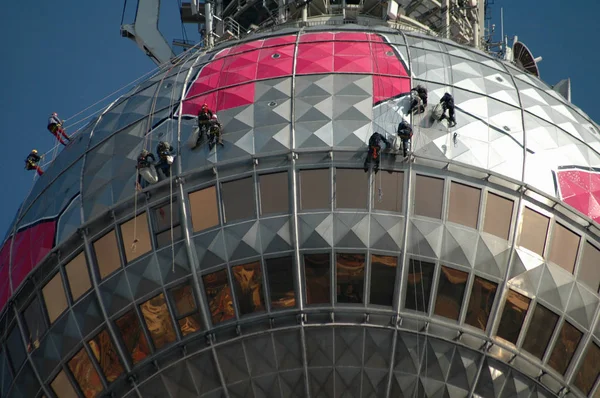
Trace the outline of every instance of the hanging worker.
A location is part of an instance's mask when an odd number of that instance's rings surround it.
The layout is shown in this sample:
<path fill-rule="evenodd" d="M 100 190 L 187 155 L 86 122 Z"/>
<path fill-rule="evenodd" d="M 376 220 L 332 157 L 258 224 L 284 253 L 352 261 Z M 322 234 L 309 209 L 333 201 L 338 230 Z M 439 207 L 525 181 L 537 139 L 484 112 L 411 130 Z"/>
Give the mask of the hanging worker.
<path fill-rule="evenodd" d="M 62 139 L 64 138 L 67 142 L 71 142 L 69 137 L 62 126 L 63 125 L 63 121 L 59 119 L 58 114 L 55 112 L 49 116 L 47 128 L 56 138 L 60 143 L 66 146 L 68 144 Z"/>
<path fill-rule="evenodd" d="M 427 89 L 421 85 L 417 85 L 415 88 L 411 89 L 411 102 L 410 113 L 424 113 L 426 106 L 427 108 L 428 93 Z"/>
<path fill-rule="evenodd" d="M 156 159 L 153 154 L 148 151 L 143 149 L 137 159 L 136 167 L 138 171 L 138 178 L 136 182 L 136 186 L 139 191 L 144 188 L 146 184 L 144 182 L 151 184 L 158 182 L 158 177 L 155 168 L 151 166 L 153 166 Z"/>
<path fill-rule="evenodd" d="M 199 146 L 201 141 L 204 134 L 208 135 L 212 122 L 214 114 L 209 108 L 205 102 L 201 107 L 198 114 L 198 128 L 199 128 L 197 140 L 194 147 Z"/>
<path fill-rule="evenodd" d="M 407 121 L 403 119 L 399 124 L 397 130 L 397 134 L 402 143 L 403 151 L 403 157 L 407 157 L 410 146 L 411 140 L 413 133 L 412 127 Z"/>
<path fill-rule="evenodd" d="M 216 114 L 213 114 L 210 121 L 208 132 L 209 146 L 210 151 L 217 144 L 224 147 L 222 139 L 222 127 L 218 119 Z"/>
<path fill-rule="evenodd" d="M 367 173 L 372 163 L 374 172 L 377 173 L 379 169 L 380 164 L 381 152 L 384 146 L 388 148 L 391 147 L 390 142 L 382 135 L 376 132 L 370 136 L 368 145 L 369 145 L 367 157 L 364 163 L 364 171 Z"/>
<path fill-rule="evenodd" d="M 441 97 L 440 103 L 442 106 L 443 112 L 440 120 L 443 120 L 444 118 L 448 118 L 448 127 L 452 127 L 456 126 L 455 113 L 455 109 L 454 98 L 450 93 L 446 92 L 442 98 Z M 448 116 L 444 113 L 448 110 Z"/>
<path fill-rule="evenodd" d="M 172 145 L 165 141 L 161 141 L 157 146 L 157 154 L 159 159 L 156 165 L 156 169 L 161 171 L 165 177 L 170 177 L 170 169 L 174 159 L 173 153 L 174 149 Z"/>
<path fill-rule="evenodd" d="M 27 157 L 25 161 L 25 169 L 30 170 L 36 170 L 38 175 L 40 176 L 44 174 L 44 173 L 39 165 L 38 165 L 42 157 L 38 156 L 38 151 L 34 148 Z"/>

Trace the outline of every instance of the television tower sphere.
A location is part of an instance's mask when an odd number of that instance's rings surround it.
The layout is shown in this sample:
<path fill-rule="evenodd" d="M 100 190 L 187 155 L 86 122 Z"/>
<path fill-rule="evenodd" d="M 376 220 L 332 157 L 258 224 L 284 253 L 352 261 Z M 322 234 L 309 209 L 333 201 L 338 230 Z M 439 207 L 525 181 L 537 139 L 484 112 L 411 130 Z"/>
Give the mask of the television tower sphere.
<path fill-rule="evenodd" d="M 435 35 L 353 20 L 343 24 L 307 22 L 286 25 L 277 25 L 207 47 L 189 49 L 107 108 L 78 133 L 40 177 L 19 210 L 0 250 L 0 396 L 5 397 L 196 397 L 296 396 L 303 397 L 595 397 L 600 366 L 599 287 L 600 282 L 599 129 L 588 116 L 536 77 L 487 52 Z M 413 128 L 410 153 L 368 146 L 375 131 L 394 143 L 399 123 L 404 120 Z M 222 146 L 207 133 L 198 137 L 198 114 L 204 104 L 219 117 Z M 454 96 L 456 127 L 433 117 L 445 92 Z M 419 85 L 429 90 L 424 112 L 411 114 L 411 89 Z M 378 154 L 365 173 L 365 158 Z M 137 162 L 143 149 L 154 155 Z"/>

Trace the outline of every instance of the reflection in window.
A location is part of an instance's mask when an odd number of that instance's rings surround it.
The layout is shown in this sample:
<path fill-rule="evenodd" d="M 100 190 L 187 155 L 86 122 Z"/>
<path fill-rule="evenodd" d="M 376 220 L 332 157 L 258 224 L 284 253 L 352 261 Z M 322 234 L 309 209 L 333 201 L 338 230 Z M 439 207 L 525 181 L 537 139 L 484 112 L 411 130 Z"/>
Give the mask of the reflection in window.
<path fill-rule="evenodd" d="M 152 250 L 151 242 L 148 227 L 147 214 L 145 212 L 130 220 L 120 226 L 121 231 L 126 262 L 128 263 L 148 252 Z"/>
<path fill-rule="evenodd" d="M 201 323 L 192 286 L 187 281 L 187 283 L 171 290 L 170 292 L 172 300 L 175 304 L 176 318 L 178 322 L 182 335 L 186 336 L 201 330 Z"/>
<path fill-rule="evenodd" d="M 442 205 L 443 201 L 444 181 L 443 179 L 435 178 L 422 175 L 416 175 L 414 205 L 414 213 L 417 215 L 440 219 L 441 219 Z"/>
<path fill-rule="evenodd" d="M 134 365 L 141 361 L 151 353 L 145 336 L 143 332 L 139 321 L 134 310 L 130 310 L 115 322 L 119 330 L 125 346 L 130 354 Z"/>
<path fill-rule="evenodd" d="M 84 253 L 81 252 L 65 266 L 65 269 L 67 276 L 73 300 L 76 301 L 91 288 L 91 284 L 85 257 Z"/>
<path fill-rule="evenodd" d="M 232 268 L 234 280 L 234 286 L 236 297 L 238 303 L 241 316 L 260 311 L 264 311 L 265 308 L 264 303 L 262 283 L 262 273 L 259 261 L 251 263 L 235 266 Z"/>
<path fill-rule="evenodd" d="M 67 376 L 62 369 L 51 383 L 51 387 L 57 397 L 62 398 L 77 398 L 78 396 L 74 388 L 71 384 Z"/>
<path fill-rule="evenodd" d="M 556 223 L 553 229 L 553 233 L 552 242 L 548 259 L 552 262 L 560 266 L 564 269 L 573 274 L 577 252 L 579 247 L 580 237 L 560 224 Z"/>
<path fill-rule="evenodd" d="M 39 340 L 46 330 L 46 326 L 40 302 L 37 295 L 31 303 L 23 313 L 26 327 L 27 327 L 28 343 L 28 352 L 38 348 L 40 343 Z"/>
<path fill-rule="evenodd" d="M 537 358 L 541 360 L 545 352 L 559 317 L 554 313 L 538 303 L 535 308 L 531 322 L 524 340 L 522 348 Z"/>
<path fill-rule="evenodd" d="M 215 325 L 233 318 L 235 315 L 231 292 L 231 288 L 229 284 L 226 270 L 222 270 L 209 274 L 203 276 L 203 280 L 208 303 L 211 314 L 212 323 Z"/>
<path fill-rule="evenodd" d="M 164 294 L 161 293 L 140 305 L 141 311 L 153 342 L 156 349 L 160 349 L 166 345 L 175 341 L 176 337 L 175 331 L 172 323 L 165 299 Z"/>
<path fill-rule="evenodd" d="M 329 209 L 331 205 L 331 200 L 330 169 L 316 169 L 314 170 L 302 170 L 299 172 L 300 196 L 300 210 Z"/>
<path fill-rule="evenodd" d="M 308 305 L 330 303 L 330 253 L 321 253 L 317 254 L 304 254 L 304 262 L 306 285 L 306 301 Z"/>
<path fill-rule="evenodd" d="M 458 320 L 463 301 L 464 293 L 468 276 L 468 273 L 456 270 L 442 265 L 439 279 L 438 290 L 435 306 L 434 313 L 441 316 L 454 320 Z"/>
<path fill-rule="evenodd" d="M 96 241 L 93 244 L 99 269 L 101 279 L 103 279 L 120 267 L 121 263 L 117 246 L 116 235 L 114 229 Z"/>
<path fill-rule="evenodd" d="M 448 221 L 463 225 L 472 228 L 477 228 L 481 190 L 480 189 L 454 182 L 451 182 L 450 193 L 448 216 Z"/>
<path fill-rule="evenodd" d="M 68 307 L 66 295 L 63 287 L 61 274 L 57 273 L 44 287 L 42 291 L 49 319 L 51 325 Z"/>
<path fill-rule="evenodd" d="M 253 218 L 255 215 L 255 203 L 254 184 L 252 176 L 238 180 L 222 183 L 221 187 L 223 205 L 225 214 L 224 218 L 226 223 L 241 219 Z"/>
<path fill-rule="evenodd" d="M 400 172 L 393 172 L 391 173 L 382 173 L 378 175 L 376 184 L 373 184 L 373 209 L 382 210 L 401 213 L 403 209 L 403 195 L 404 173 Z M 380 196 L 378 192 L 378 188 L 382 188 L 382 192 L 386 193 Z"/>
<path fill-rule="evenodd" d="M 523 213 L 522 227 L 521 234 L 519 238 L 519 245 L 541 256 L 543 255 L 549 222 L 549 218 L 526 207 L 525 206 Z"/>
<path fill-rule="evenodd" d="M 337 303 L 362 303 L 364 292 L 364 278 L 365 254 L 350 254 L 336 253 L 336 261 Z"/>
<path fill-rule="evenodd" d="M 409 271 L 407 281 L 407 288 L 405 304 L 405 308 L 422 312 L 428 312 L 431 287 L 435 268 L 435 264 L 419 260 L 410 259 Z"/>
<path fill-rule="evenodd" d="M 397 258 L 394 256 L 371 255 L 371 279 L 370 304 L 388 306 L 393 306 L 394 290 L 396 276 Z"/>
<path fill-rule="evenodd" d="M 557 341 L 556 342 L 549 359 L 548 364 L 559 373 L 563 375 L 565 374 L 575 352 L 583 335 L 580 331 L 567 321 L 565 321 L 562 327 Z"/>
<path fill-rule="evenodd" d="M 335 190 L 336 208 L 367 209 L 368 193 L 368 174 L 358 169 L 338 169 L 335 170 Z"/>
<path fill-rule="evenodd" d="M 497 333 L 497 336 L 513 344 L 516 344 L 521 329 L 530 304 L 530 299 L 514 291 L 509 290 L 507 296 L 500 323 Z"/>
<path fill-rule="evenodd" d="M 161 207 L 153 209 L 153 213 L 154 233 L 156 238 L 157 248 L 168 246 L 173 242 L 182 239 L 182 231 L 180 225 L 180 221 L 179 206 L 177 205 L 177 201 L 173 200 L 172 203 L 165 204 Z M 173 239 L 171 239 L 171 232 L 173 235 Z"/>
<path fill-rule="evenodd" d="M 261 215 L 276 213 L 289 213 L 289 200 L 288 177 L 288 172 L 281 172 L 283 173 L 278 173 L 263 175 L 259 176 L 260 195 L 261 211 Z"/>
<path fill-rule="evenodd" d="M 189 194 L 189 198 L 193 230 L 195 232 L 201 231 L 215 226 L 219 224 L 219 216 L 217 203 L 216 186 L 212 186 Z"/>
<path fill-rule="evenodd" d="M 108 331 L 105 329 L 88 342 L 93 354 L 100 366 L 104 375 L 109 383 L 117 379 L 124 371 L 124 370 L 119 360 L 117 352 L 109 335 Z"/>
<path fill-rule="evenodd" d="M 580 261 L 578 277 L 578 281 L 586 285 L 596 292 L 600 289 L 600 272 L 598 272 L 598 265 L 600 262 L 600 251 L 590 243 L 586 241 L 583 252 L 582 258 Z"/>
<path fill-rule="evenodd" d="M 483 231 L 501 238 L 507 240 L 509 236 L 513 209 L 513 201 L 488 192 L 484 221 Z"/>
<path fill-rule="evenodd" d="M 294 263 L 292 255 L 284 257 L 265 259 L 271 303 L 271 309 L 274 310 L 295 307 L 294 276 Z"/>
<path fill-rule="evenodd" d="M 485 331 L 487 326 L 488 319 L 491 312 L 494 301 L 497 288 L 497 284 L 479 277 L 475 277 L 472 288 L 468 307 L 465 322 L 467 324 Z"/>
<path fill-rule="evenodd" d="M 587 396 L 591 391 L 597 379 L 600 372 L 600 347 L 595 342 L 591 342 L 587 350 L 586 354 L 575 376 L 574 382 L 575 386 Z"/>
<path fill-rule="evenodd" d="M 69 361 L 68 365 L 73 375 L 85 397 L 95 397 L 103 390 L 103 386 L 99 376 L 92 364 L 88 355 L 84 348 L 81 348 L 77 354 Z"/>

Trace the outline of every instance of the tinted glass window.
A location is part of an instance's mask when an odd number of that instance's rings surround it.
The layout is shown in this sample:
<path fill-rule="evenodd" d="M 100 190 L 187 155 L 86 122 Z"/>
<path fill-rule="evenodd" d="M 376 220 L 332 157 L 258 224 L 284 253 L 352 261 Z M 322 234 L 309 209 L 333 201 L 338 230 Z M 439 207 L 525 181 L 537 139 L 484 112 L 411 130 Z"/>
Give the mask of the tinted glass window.
<path fill-rule="evenodd" d="M 143 317 L 155 347 L 159 349 L 175 341 L 176 340 L 176 336 L 167 306 L 163 292 L 160 294 L 145 302 L 140 306 Z"/>
<path fill-rule="evenodd" d="M 97 373 L 91 362 L 90 358 L 83 347 L 67 364 L 85 397 L 95 397 L 103 390 L 103 386 Z"/>
<path fill-rule="evenodd" d="M 337 253 L 336 255 L 337 303 L 362 303 L 364 294 L 364 278 L 365 258 L 365 254 L 349 254 Z"/>
<path fill-rule="evenodd" d="M 542 359 L 559 317 L 554 313 L 538 303 L 535 308 L 531 322 L 524 340 L 522 348 L 530 353 L 539 359 Z"/>
<path fill-rule="evenodd" d="M 595 247 L 586 241 L 579 267 L 578 281 L 585 284 L 593 290 L 597 292 L 600 286 L 600 271 L 598 273 L 600 261 L 600 251 Z"/>
<path fill-rule="evenodd" d="M 103 279 L 119 268 L 121 263 L 117 246 L 116 235 L 114 229 L 93 243 L 94 249 L 101 279 Z"/>
<path fill-rule="evenodd" d="M 526 207 L 525 206 L 523 213 L 523 217 L 521 234 L 519 238 L 519 245 L 524 247 L 541 256 L 543 255 L 549 222 L 549 218 Z"/>
<path fill-rule="evenodd" d="M 194 232 L 201 231 L 215 226 L 219 224 L 219 216 L 217 203 L 216 186 L 212 186 L 189 194 L 189 199 L 191 211 L 192 224 Z"/>
<path fill-rule="evenodd" d="M 356 169 L 341 169 L 337 168 L 335 172 L 335 188 L 336 208 L 367 209 L 368 193 L 368 174 L 362 170 Z"/>
<path fill-rule="evenodd" d="M 508 240 L 509 235 L 513 209 L 513 201 L 502 197 L 492 193 L 488 193 L 485 214 L 483 231 L 487 233 L 494 235 L 503 239 Z"/>
<path fill-rule="evenodd" d="M 288 176 L 287 171 L 282 173 L 278 173 L 263 175 L 259 176 L 261 210 L 261 214 L 282 213 L 289 213 L 289 199 Z"/>
<path fill-rule="evenodd" d="M 217 324 L 231 319 L 235 317 L 234 307 L 231 292 L 231 287 L 229 283 L 226 270 L 222 270 L 209 274 L 203 276 L 203 280 L 208 303 L 211 314 L 212 323 L 216 325 Z"/>
<path fill-rule="evenodd" d="M 472 228 L 477 228 L 477 223 L 479 212 L 479 208 L 481 191 L 480 189 L 454 182 L 451 182 L 448 216 L 448 221 L 460 224 Z"/>
<path fill-rule="evenodd" d="M 485 331 L 494 301 L 497 288 L 497 284 L 479 277 L 475 277 L 471 292 L 466 316 L 465 323 Z"/>
<path fill-rule="evenodd" d="M 67 275 L 72 296 L 74 301 L 77 300 L 91 288 L 91 284 L 85 257 L 84 253 L 81 252 L 64 267 Z"/>
<path fill-rule="evenodd" d="M 393 304 L 395 282 L 396 278 L 397 258 L 394 256 L 371 255 L 371 278 L 370 301 L 371 304 L 387 306 L 392 306 Z"/>
<path fill-rule="evenodd" d="M 145 336 L 143 332 L 139 321 L 134 310 L 130 310 L 115 322 L 119 330 L 125 346 L 131 357 L 133 364 L 136 364 L 145 358 L 151 353 Z"/>
<path fill-rule="evenodd" d="M 561 329 L 559 337 L 555 344 L 549 359 L 548 364 L 559 373 L 564 375 L 567 370 L 575 352 L 583 335 L 580 331 L 567 321 L 565 321 Z"/>
<path fill-rule="evenodd" d="M 552 241 L 550 252 L 548 258 L 550 261 L 560 266 L 569 272 L 573 273 L 576 258 L 579 245 L 580 237 L 560 224 L 556 223 L 553 228 Z"/>
<path fill-rule="evenodd" d="M 463 301 L 464 293 L 468 276 L 468 273 L 456 270 L 442 265 L 439 279 L 438 288 L 438 292 L 436 300 L 434 314 L 442 316 L 454 320 L 458 320 Z"/>
<path fill-rule="evenodd" d="M 123 245 L 126 261 L 130 262 L 152 250 L 152 246 L 149 233 L 147 216 L 145 212 L 121 225 L 121 232 L 123 241 Z"/>
<path fill-rule="evenodd" d="M 182 239 L 182 233 L 180 225 L 180 220 L 179 207 L 176 201 L 175 200 L 172 204 L 167 204 L 153 210 L 154 230 L 157 246 L 159 248 L 167 246 L 173 242 Z"/>
<path fill-rule="evenodd" d="M 222 183 L 222 197 L 225 216 L 225 222 L 229 223 L 236 220 L 251 218 L 255 217 L 255 205 L 254 184 L 252 176 L 238 180 Z"/>
<path fill-rule="evenodd" d="M 592 342 L 587 349 L 585 356 L 576 374 L 574 382 L 575 386 L 586 395 L 589 395 L 597 379 L 600 372 L 600 348 L 596 343 Z"/>
<path fill-rule="evenodd" d="M 68 305 L 66 296 L 62 282 L 62 278 L 60 273 L 57 273 L 44 287 L 42 291 L 49 319 L 51 324 L 65 311 Z"/>
<path fill-rule="evenodd" d="M 432 281 L 435 268 L 435 264 L 419 260 L 410 259 L 409 266 L 409 272 L 407 280 L 407 287 L 405 303 L 405 308 L 422 312 L 428 312 Z"/>
<path fill-rule="evenodd" d="M 330 253 L 323 253 L 321 254 L 304 254 L 304 264 L 306 280 L 306 300 L 307 304 L 321 304 L 330 303 Z"/>
<path fill-rule="evenodd" d="M 300 194 L 300 209 L 304 210 L 321 209 L 329 209 L 331 206 L 330 169 L 318 169 L 314 170 L 302 170 L 299 172 Z"/>
<path fill-rule="evenodd" d="M 271 306 L 272 310 L 282 309 L 295 307 L 294 280 L 294 262 L 292 256 L 287 256 L 285 257 L 266 259 L 266 270 L 269 283 Z"/>
<path fill-rule="evenodd" d="M 24 312 L 23 314 L 28 331 L 29 343 L 30 345 L 29 350 L 35 349 L 39 347 L 39 340 L 46 330 L 46 325 L 40 302 L 36 296 L 34 299 Z"/>
<path fill-rule="evenodd" d="M 395 172 L 389 173 L 381 173 L 376 176 L 376 180 L 373 186 L 373 209 L 396 212 L 401 213 L 403 209 L 403 195 L 404 173 L 400 172 Z"/>
<path fill-rule="evenodd" d="M 443 179 L 435 178 L 421 175 L 417 175 L 415 185 L 414 212 L 417 215 L 440 219 L 441 219 L 442 205 L 443 201 L 444 181 Z"/>
<path fill-rule="evenodd" d="M 530 303 L 530 299 L 516 292 L 509 290 L 508 292 L 499 327 L 496 335 L 513 344 L 516 344 L 518 338 Z"/>
<path fill-rule="evenodd" d="M 171 290 L 171 296 L 175 305 L 176 317 L 178 324 L 183 336 L 196 332 L 201 330 L 201 321 L 198 310 L 193 289 L 189 282 L 181 286 L 175 288 Z"/>
<path fill-rule="evenodd" d="M 124 371 L 113 343 L 107 330 L 105 329 L 88 342 L 92 352 L 101 368 L 104 375 L 109 383 L 117 379 Z"/>
<path fill-rule="evenodd" d="M 51 383 L 51 387 L 55 394 L 60 398 L 77 398 L 78 394 L 76 393 L 74 388 L 71 384 L 67 376 L 62 369 L 59 373 Z"/>
<path fill-rule="evenodd" d="M 163 232 L 157 234 L 156 237 L 157 248 L 161 248 L 170 245 L 172 242 L 176 242 L 182 239 L 182 233 L 181 226 L 174 226 L 173 231 L 169 229 Z"/>
<path fill-rule="evenodd" d="M 19 369 L 26 357 L 25 349 L 21 338 L 21 334 L 18 327 L 16 325 L 10 333 L 7 341 L 6 342 L 6 347 L 8 351 L 11 362 L 14 370 Z"/>
<path fill-rule="evenodd" d="M 264 311 L 264 304 L 262 282 L 262 274 L 259 261 L 251 263 L 232 267 L 235 292 L 239 307 L 240 315 L 244 315 L 259 311 Z"/>

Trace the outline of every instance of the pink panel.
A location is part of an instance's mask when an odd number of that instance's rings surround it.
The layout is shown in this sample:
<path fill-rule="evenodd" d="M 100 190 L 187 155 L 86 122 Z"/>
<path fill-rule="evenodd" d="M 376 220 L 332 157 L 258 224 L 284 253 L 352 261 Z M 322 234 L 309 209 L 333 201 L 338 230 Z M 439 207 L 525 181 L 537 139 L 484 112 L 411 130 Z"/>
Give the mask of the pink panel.
<path fill-rule="evenodd" d="M 287 35 L 289 36 L 284 36 L 266 39 L 263 43 L 263 48 L 286 44 L 294 44 L 296 41 L 296 35 Z"/>
<path fill-rule="evenodd" d="M 308 74 L 329 73 L 333 72 L 333 42 L 320 42 L 316 43 L 305 43 L 299 45 L 296 63 L 296 73 L 301 74 Z"/>
<path fill-rule="evenodd" d="M 560 199 L 594 220 L 600 223 L 600 173 L 596 171 L 592 171 L 577 169 L 565 169 L 557 172 Z"/>
<path fill-rule="evenodd" d="M 216 110 L 219 111 L 223 110 L 251 104 L 254 102 L 255 86 L 255 82 L 247 84 L 233 87 L 222 90 L 220 90 Z"/>
<path fill-rule="evenodd" d="M 384 74 L 396 76 L 404 76 L 409 77 L 404 66 L 391 46 L 387 44 L 373 44 L 373 69 L 375 74 Z"/>
<path fill-rule="evenodd" d="M 372 73 L 372 62 L 371 57 L 367 56 L 337 56 L 337 54 L 334 58 L 334 72 L 359 73 Z"/>
<path fill-rule="evenodd" d="M 371 38 L 371 34 L 364 33 L 362 32 L 338 32 L 336 33 L 335 34 L 335 40 L 338 41 L 343 41 L 360 42 L 369 41 Z"/>
<path fill-rule="evenodd" d="M 21 231 L 16 234 L 15 241 L 13 248 L 11 270 L 12 286 L 16 289 L 29 273 L 48 253 L 52 248 L 54 244 L 56 221 L 49 221 L 40 223 Z"/>
<path fill-rule="evenodd" d="M 257 62 L 260 51 L 258 50 L 253 50 L 241 54 L 237 54 L 228 56 L 225 60 L 225 64 L 223 67 L 223 71 L 232 70 L 243 68 L 249 66 L 249 64 Z"/>
<path fill-rule="evenodd" d="M 10 253 L 10 249 L 12 242 L 12 238 L 6 241 L 0 250 L 0 311 L 3 309 L 11 295 L 9 280 L 9 271 Z"/>
<path fill-rule="evenodd" d="M 330 32 L 319 32 L 317 33 L 313 33 L 303 34 L 300 38 L 300 43 L 310 43 L 322 41 L 331 42 L 334 40 L 334 34 Z"/>
<path fill-rule="evenodd" d="M 357 43 L 347 42 L 334 42 L 334 51 L 335 55 L 349 55 L 370 56 L 372 52 L 372 45 L 368 42 L 361 42 Z"/>
<path fill-rule="evenodd" d="M 222 58 L 211 62 L 203 67 L 200 72 L 198 77 L 194 83 L 186 96 L 188 98 L 203 94 L 210 90 L 218 87 L 218 78 L 225 62 Z"/>
<path fill-rule="evenodd" d="M 257 79 L 277 78 L 291 75 L 293 67 L 293 58 L 295 45 L 286 45 L 284 46 L 274 47 L 263 49 L 260 51 L 257 74 Z M 278 54 L 279 58 L 273 58 L 273 54 Z"/>
<path fill-rule="evenodd" d="M 373 103 L 375 104 L 385 100 L 393 98 L 403 94 L 409 93 L 410 89 L 410 79 L 406 78 L 401 78 L 382 76 L 373 75 Z"/>
<path fill-rule="evenodd" d="M 226 56 L 228 55 L 231 49 L 232 48 L 226 48 L 217 53 L 214 58 L 215 60 Z"/>
<path fill-rule="evenodd" d="M 194 97 L 184 101 L 182 108 L 182 114 L 187 115 L 192 115 L 196 116 L 201 108 L 202 104 L 206 103 L 210 109 L 216 109 L 218 91 L 212 91 L 212 92 Z"/>
<path fill-rule="evenodd" d="M 256 80 L 257 66 L 256 60 L 246 67 L 230 70 L 224 70 L 221 74 L 219 80 L 218 87 L 224 87 L 234 85 L 234 84 L 245 83 Z"/>
<path fill-rule="evenodd" d="M 259 48 L 263 45 L 263 41 L 261 40 L 255 40 L 257 41 L 253 41 L 236 46 L 232 47 L 228 55 L 238 54 L 247 51 L 253 50 Z"/>

